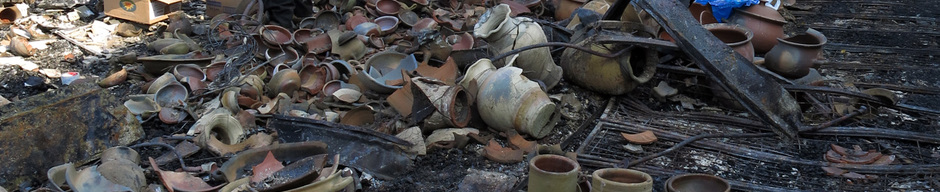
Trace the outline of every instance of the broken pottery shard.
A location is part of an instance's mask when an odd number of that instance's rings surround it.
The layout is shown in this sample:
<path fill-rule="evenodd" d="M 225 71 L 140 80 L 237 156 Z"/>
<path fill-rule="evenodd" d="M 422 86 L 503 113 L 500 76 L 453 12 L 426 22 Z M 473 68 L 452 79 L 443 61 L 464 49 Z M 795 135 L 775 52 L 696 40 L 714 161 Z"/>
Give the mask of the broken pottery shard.
<path fill-rule="evenodd" d="M 846 162 L 846 163 L 855 164 L 870 164 L 874 162 L 879 159 L 882 155 L 880 152 L 871 152 L 861 156 L 843 156 L 842 160 Z"/>
<path fill-rule="evenodd" d="M 476 135 L 479 134 L 479 130 L 472 128 L 452 128 L 448 129 L 438 129 L 431 133 L 427 138 L 425 142 L 428 146 L 429 150 L 441 148 L 454 148 L 458 139 L 457 137 L 463 136 L 467 136 L 472 134 Z"/>
<path fill-rule="evenodd" d="M 219 170 L 228 182 L 233 182 L 246 175 L 249 170 L 248 166 L 253 166 L 261 163 L 269 152 L 276 158 L 282 161 L 295 162 L 307 157 L 327 153 L 327 146 L 324 142 L 311 141 L 309 142 L 286 143 L 247 150 L 239 153 L 224 163 Z"/>
<path fill-rule="evenodd" d="M 264 160 L 259 164 L 255 165 L 252 169 L 252 176 L 251 182 L 256 183 L 261 181 L 267 178 L 272 175 L 276 172 L 284 168 L 283 164 L 279 161 L 273 156 L 272 152 L 268 151 L 268 152 Z"/>
<path fill-rule="evenodd" d="M 642 147 L 642 146 L 635 144 L 628 144 L 623 146 L 627 151 L 631 153 L 638 154 L 644 152 L 644 150 Z"/>
<path fill-rule="evenodd" d="M 308 184 L 316 180 L 319 176 L 319 172 L 323 169 L 327 162 L 327 154 L 318 154 L 295 161 L 275 173 L 270 177 L 279 178 L 269 183 L 270 179 L 265 181 L 263 185 L 270 186 L 268 187 L 261 188 L 258 190 L 262 192 L 273 191 L 284 191 L 290 189 L 294 189 L 303 185 Z"/>
<path fill-rule="evenodd" d="M 879 159 L 872 163 L 872 165 L 889 165 L 893 163 L 895 161 L 896 157 L 895 155 L 886 155 L 888 156 L 883 156 L 879 158 Z"/>
<path fill-rule="evenodd" d="M 5 98 L 6 97 L 0 96 L 0 106 L 4 106 L 8 104 L 12 103 L 12 102 Z"/>
<path fill-rule="evenodd" d="M 362 106 L 358 107 L 345 113 L 340 120 L 340 123 L 343 124 L 355 126 L 362 126 L 374 123 L 375 119 L 373 108 L 367 105 Z"/>
<path fill-rule="evenodd" d="M 106 88 L 114 86 L 124 82 L 127 78 L 127 69 L 123 69 L 119 71 L 114 73 L 103 79 L 98 82 L 98 85 L 102 87 L 102 88 Z"/>
<path fill-rule="evenodd" d="M 847 171 L 844 170 L 839 168 L 833 167 L 821 167 L 827 175 L 832 176 L 839 176 L 847 172 Z"/>
<path fill-rule="evenodd" d="M 93 166 L 77 171 L 74 166 L 69 166 L 66 171 L 66 181 L 73 191 L 134 191 L 130 188 L 116 184 L 104 178 L 98 171 L 98 166 Z"/>
<path fill-rule="evenodd" d="M 412 146 L 409 142 L 393 136 L 362 128 L 318 120 L 298 118 L 280 115 L 275 115 L 266 126 L 271 129 L 276 130 L 281 139 L 286 142 L 321 141 L 331 146 L 328 150 L 330 154 L 341 154 L 340 164 L 353 167 L 382 179 L 392 179 L 408 170 L 412 167 L 414 155 L 406 153 L 403 149 Z"/>
<path fill-rule="evenodd" d="M 224 185 L 220 185 L 213 187 L 206 183 L 201 179 L 197 177 L 193 176 L 188 173 L 184 172 L 164 171 L 160 169 L 153 158 L 151 157 L 149 161 L 152 167 L 159 177 L 162 182 L 169 192 L 173 192 L 176 190 L 180 191 L 195 192 L 213 191 L 218 189 Z"/>
<path fill-rule="evenodd" d="M 840 155 L 836 152 L 833 150 L 829 150 L 824 156 L 825 159 L 830 162 L 837 163 L 841 163 L 845 162 L 842 160 L 842 155 Z"/>
<path fill-rule="evenodd" d="M 131 144 L 144 135 L 138 120 L 116 101 L 113 94 L 93 84 L 77 84 L 30 97 L 0 108 L 0 142 L 0 161 L 7 165 L 0 168 L 0 186 L 12 188 L 24 181 L 33 180 L 42 180 L 42 174 L 36 174 L 36 170 L 42 170 L 68 162 L 80 162 L 91 158 L 96 154 L 110 147 Z"/>
<path fill-rule="evenodd" d="M 409 142 L 414 145 L 407 150 L 410 152 L 415 153 L 419 155 L 426 155 L 427 151 L 427 147 L 422 134 L 420 127 L 412 127 L 405 130 L 397 134 L 396 137 L 400 138 Z"/>
<path fill-rule="evenodd" d="M 865 175 L 854 172 L 849 172 L 841 175 L 842 176 L 846 178 L 853 179 L 864 180 L 868 178 Z"/>
<path fill-rule="evenodd" d="M 753 115 L 772 127 L 774 132 L 784 140 L 794 142 L 798 140 L 797 133 L 801 124 L 801 110 L 796 100 L 773 79 L 757 70 L 760 70 L 740 54 L 736 54 L 732 49 L 700 25 L 688 12 L 688 8 L 677 1 L 640 0 L 635 2 L 636 7 L 646 10 L 661 26 L 669 26 L 663 28 L 676 42 L 686 55 L 693 59 L 698 67 L 704 71 L 710 79 L 716 81 L 721 89 L 727 91 L 730 95 Z M 619 10 L 610 12 L 604 16 L 605 21 L 620 17 L 625 9 L 628 1 L 618 1 L 611 6 L 610 10 Z"/>
<path fill-rule="evenodd" d="M 412 107 L 415 99 L 412 90 L 411 77 L 405 71 L 401 71 L 403 79 L 406 79 L 403 84 L 401 88 L 392 93 L 387 99 L 389 104 L 400 114 L 404 117 L 410 116 L 412 112 Z"/>
<path fill-rule="evenodd" d="M 493 192 L 500 191 L 511 191 L 513 186 L 518 180 L 518 178 L 497 172 L 484 171 L 473 169 L 468 169 L 469 174 L 466 175 L 458 186 L 458 192 L 470 192 L 489 191 Z"/>
<path fill-rule="evenodd" d="M 490 160 L 500 163 L 508 164 L 522 162 L 524 157 L 523 150 L 516 150 L 511 148 L 507 148 L 502 146 L 497 142 L 495 140 L 491 140 L 488 145 L 484 149 L 483 156 Z"/>
<path fill-rule="evenodd" d="M 413 85 L 421 91 L 421 96 L 425 97 L 432 105 L 417 108 L 422 109 L 426 109 L 435 111 L 430 116 L 425 119 L 425 124 L 421 127 L 426 131 L 447 127 L 465 127 L 469 123 L 470 115 L 471 96 L 459 86 L 449 86 L 445 83 L 441 81 L 424 77 L 416 77 L 411 80 Z"/>
<path fill-rule="evenodd" d="M 199 151 L 201 148 L 191 142 L 187 141 L 183 141 L 175 146 L 176 151 L 184 158 L 188 157 L 193 154 Z M 156 159 L 157 163 L 161 165 L 174 161 L 178 159 L 175 153 L 171 151 L 164 154 Z"/>
<path fill-rule="evenodd" d="M 667 97 L 672 96 L 678 93 L 678 90 L 668 85 L 665 81 L 661 81 L 657 86 L 653 88 L 653 89 L 657 96 L 662 97 Z"/>
<path fill-rule="evenodd" d="M 511 144 L 517 148 L 524 151 L 525 153 L 530 154 L 536 150 L 537 146 L 535 142 L 526 140 L 520 135 L 516 133 L 510 136 L 509 139 L 510 144 Z"/>
<path fill-rule="evenodd" d="M 646 144 L 650 144 L 658 140 L 657 139 L 656 135 L 651 131 L 648 130 L 640 133 L 634 134 L 621 133 L 621 136 L 631 143 L 644 145 Z"/>
<path fill-rule="evenodd" d="M 13 65 L 18 66 L 24 70 L 27 71 L 34 71 L 39 69 L 38 65 L 32 62 L 28 61 L 21 57 L 0 57 L 0 65 Z"/>

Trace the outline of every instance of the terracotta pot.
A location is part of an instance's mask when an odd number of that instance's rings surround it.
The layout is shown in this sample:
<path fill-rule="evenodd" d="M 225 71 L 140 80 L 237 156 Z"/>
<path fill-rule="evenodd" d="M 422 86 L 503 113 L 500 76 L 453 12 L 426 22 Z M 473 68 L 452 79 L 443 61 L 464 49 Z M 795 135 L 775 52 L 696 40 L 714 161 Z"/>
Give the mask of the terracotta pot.
<path fill-rule="evenodd" d="M 578 191 L 578 174 L 580 170 L 580 165 L 575 161 L 566 157 L 557 155 L 538 155 L 530 160 L 528 164 L 529 172 L 528 187 L 528 191 L 533 192 L 545 192 L 549 191 L 570 192 Z"/>
<path fill-rule="evenodd" d="M 216 139 L 226 145 L 233 145 L 239 143 L 246 134 L 240 122 L 229 114 L 222 113 L 218 114 L 212 114 L 203 118 L 208 118 L 205 128 L 200 135 L 198 135 L 196 139 L 203 141 L 197 143 L 207 143 L 211 139 Z M 209 138 L 214 137 L 216 138 Z"/>
<path fill-rule="evenodd" d="M 751 40 L 753 39 L 753 35 L 750 30 L 739 25 L 723 23 L 714 23 L 712 24 L 706 24 L 702 26 L 708 30 L 720 40 L 750 61 L 753 61 L 754 53 L 754 49 Z"/>
<path fill-rule="evenodd" d="M 398 14 L 401 10 L 402 8 L 400 4 L 397 1 L 393 0 L 378 0 L 376 3 L 376 10 L 382 15 L 394 15 Z"/>
<path fill-rule="evenodd" d="M 445 83 L 436 79 L 420 77 L 412 79 L 414 87 L 420 89 L 428 99 L 436 110 L 425 120 L 425 125 L 421 127 L 423 131 L 428 132 L 434 129 L 443 128 L 461 128 L 466 127 L 469 122 L 471 116 L 470 107 L 472 103 L 471 96 L 460 86 L 449 86 Z"/>
<path fill-rule="evenodd" d="M 379 27 L 382 33 L 383 34 L 387 34 L 392 32 L 396 29 L 397 29 L 399 23 L 399 19 L 397 17 L 393 16 L 383 16 L 375 19 L 375 22 Z"/>
<path fill-rule="evenodd" d="M 487 41 L 491 52 L 495 55 L 508 52 L 514 49 L 531 45 L 548 42 L 539 24 L 528 18 L 523 17 L 513 18 L 509 16 L 510 9 L 508 5 L 501 4 L 488 10 L 480 17 L 480 21 L 474 26 L 474 36 L 482 38 Z M 513 66 L 518 67 L 524 70 L 527 77 L 533 79 L 542 81 L 549 90 L 553 87 L 560 81 L 562 74 L 562 68 L 554 64 L 549 47 L 544 47 L 527 50 L 519 54 L 518 62 Z M 495 65 L 500 67 L 505 65 L 505 62 L 500 62 Z"/>
<path fill-rule="evenodd" d="M 815 60 L 822 51 L 822 46 L 827 43 L 827 38 L 820 32 L 810 28 L 805 33 L 783 39 L 777 39 L 780 43 L 765 55 L 765 66 L 769 69 L 785 77 L 792 78 L 798 78 L 807 75 Z"/>
<path fill-rule="evenodd" d="M 307 65 L 302 68 L 299 75 L 301 83 L 300 87 L 312 95 L 315 95 L 321 91 L 325 83 L 330 80 L 327 67 L 323 66 Z"/>
<path fill-rule="evenodd" d="M 401 23 L 406 25 L 410 27 L 415 25 L 420 19 L 420 18 L 415 12 L 411 11 L 401 11 L 398 15 L 399 20 L 400 18 Z"/>
<path fill-rule="evenodd" d="M 312 40 L 315 35 L 317 35 L 318 34 L 314 34 L 313 30 L 309 29 L 305 29 L 301 29 L 295 30 L 292 35 L 294 41 L 293 44 L 298 46 L 302 46 L 308 41 Z"/>
<path fill-rule="evenodd" d="M 174 66 L 173 71 L 172 69 L 174 76 L 178 79 L 182 79 L 186 77 L 189 77 L 195 80 L 201 80 L 203 81 L 207 79 L 206 75 L 198 65 L 192 64 L 180 64 L 182 65 L 178 65 Z"/>
<path fill-rule="evenodd" d="M 280 93 L 285 93 L 289 95 L 292 95 L 294 91 L 300 87 L 300 82 L 301 80 L 296 70 L 287 68 L 289 69 L 280 70 L 274 73 L 271 80 L 267 84 L 268 96 L 272 98 L 277 96 Z"/>
<path fill-rule="evenodd" d="M 474 38 L 472 34 L 468 33 L 461 33 L 456 35 L 452 35 L 447 38 L 447 41 L 451 44 L 452 50 L 453 51 L 467 50 L 473 48 L 474 44 Z"/>
<path fill-rule="evenodd" d="M 717 19 L 713 16 L 713 12 L 711 10 L 711 6 L 709 5 L 704 5 L 697 3 L 692 2 L 689 7 L 689 10 L 693 17 L 698 20 L 701 24 L 705 24 L 718 23 Z"/>
<path fill-rule="evenodd" d="M 653 178 L 648 174 L 637 170 L 618 168 L 607 168 L 603 169 L 598 169 L 592 173 L 592 190 L 598 192 L 615 192 L 626 191 L 647 192 L 651 192 L 653 188 Z"/>
<path fill-rule="evenodd" d="M 558 20 L 563 20 L 569 18 L 574 11 L 578 8 L 585 4 L 586 0 L 558 0 L 559 4 L 555 11 L 555 19 Z"/>
<path fill-rule="evenodd" d="M 674 176 L 668 179 L 665 184 L 667 192 L 687 192 L 691 191 L 710 192 L 728 192 L 731 188 L 728 182 L 721 178 L 713 175 L 703 174 L 685 174 Z"/>
<path fill-rule="evenodd" d="M 7 24 L 11 23 L 16 20 L 23 16 L 22 15 L 19 10 L 15 7 L 9 7 L 5 8 L 0 8 L 0 23 Z"/>
<path fill-rule="evenodd" d="M 275 25 L 265 25 L 264 27 L 259 29 L 259 33 L 263 41 L 264 42 L 277 47 L 281 47 L 289 45 L 293 40 L 291 32 L 285 28 Z"/>
<path fill-rule="evenodd" d="M 186 100 L 188 96 L 188 92 L 185 87 L 181 84 L 177 82 L 175 82 L 165 85 L 156 92 L 154 96 L 155 100 L 157 104 L 163 107 L 172 106 L 178 106 L 182 104 Z"/>
<path fill-rule="evenodd" d="M 654 50 L 640 47 L 633 47 L 627 52 L 616 58 L 608 58 L 597 56 L 571 48 L 566 49 L 563 53 L 561 63 L 565 73 L 565 78 L 575 84 L 594 91 L 612 95 L 621 95 L 629 92 L 639 85 L 650 80 L 655 73 L 659 60 L 658 52 Z M 633 35 L 641 37 L 652 37 L 652 33 L 648 31 L 638 30 L 627 27 L 629 23 L 613 21 L 614 22 L 604 22 L 599 25 L 601 30 L 606 33 L 628 36 Z M 621 44 L 594 44 L 592 38 L 582 37 L 573 40 L 578 45 L 588 47 L 595 51 L 603 53 L 612 53 L 614 49 L 618 51 L 629 48 Z"/>
<path fill-rule="evenodd" d="M 352 30 L 358 25 L 363 23 L 370 22 L 370 19 L 362 15 L 354 15 L 345 21 L 345 26 L 347 30 Z"/>
<path fill-rule="evenodd" d="M 223 70 L 226 63 L 225 61 L 219 61 L 221 62 L 216 62 L 209 65 L 208 65 L 204 71 L 207 79 L 211 81 L 216 81 L 222 70 Z"/>
<path fill-rule="evenodd" d="M 366 88 L 377 93 L 385 94 L 389 94 L 402 87 L 400 86 L 388 85 L 388 82 L 399 81 L 403 78 L 400 71 L 404 70 L 409 73 L 417 68 L 417 61 L 413 54 L 407 55 L 395 52 L 383 52 L 372 55 L 366 62 L 366 65 L 363 71 L 359 72 L 357 76 Z"/>
<path fill-rule="evenodd" d="M 471 68 L 483 68 L 472 75 L 469 71 L 467 76 L 460 84 L 466 84 L 471 81 L 479 86 L 476 95 L 477 108 L 480 112 L 481 117 L 487 125 L 494 129 L 501 131 L 515 130 L 520 133 L 527 134 L 535 138 L 542 138 L 548 135 L 554 127 L 558 116 L 555 105 L 541 89 L 538 84 L 521 75 L 523 71 L 519 68 L 508 66 L 487 73 L 485 69 L 492 69 L 492 63 L 482 59 L 475 64 Z M 477 78 L 468 78 L 470 74 Z"/>
<path fill-rule="evenodd" d="M 785 19 L 775 10 L 769 7 L 760 4 L 741 9 L 735 9 L 733 14 L 729 18 L 729 22 L 744 26 L 750 30 L 751 30 L 754 35 L 752 42 L 754 49 L 757 54 L 762 54 L 767 52 L 778 43 L 776 39 L 779 38 L 784 37 L 783 25 L 787 23 Z"/>

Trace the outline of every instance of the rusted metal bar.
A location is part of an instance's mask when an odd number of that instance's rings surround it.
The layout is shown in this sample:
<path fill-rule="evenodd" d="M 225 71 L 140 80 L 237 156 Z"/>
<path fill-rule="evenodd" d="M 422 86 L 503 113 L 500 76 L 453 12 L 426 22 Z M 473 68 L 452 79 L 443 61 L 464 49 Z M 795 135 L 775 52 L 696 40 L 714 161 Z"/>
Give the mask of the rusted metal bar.
<path fill-rule="evenodd" d="M 635 5 L 645 10 L 674 38 L 678 45 L 689 57 L 695 61 L 699 68 L 704 70 L 710 79 L 714 80 L 736 100 L 742 104 L 749 112 L 774 128 L 774 132 L 785 140 L 793 142 L 798 141 L 797 134 L 801 116 L 798 104 L 795 99 L 774 80 L 758 71 L 757 67 L 735 52 L 728 46 L 701 26 L 678 1 L 662 0 L 638 0 Z M 609 12 L 605 17 L 612 16 Z M 612 6 L 612 10 L 617 8 Z"/>

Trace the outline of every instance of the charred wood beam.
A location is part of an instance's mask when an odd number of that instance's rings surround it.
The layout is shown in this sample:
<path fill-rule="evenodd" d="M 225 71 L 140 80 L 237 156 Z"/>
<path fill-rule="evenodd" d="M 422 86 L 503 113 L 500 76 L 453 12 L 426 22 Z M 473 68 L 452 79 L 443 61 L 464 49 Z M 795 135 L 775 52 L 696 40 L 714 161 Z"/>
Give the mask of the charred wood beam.
<path fill-rule="evenodd" d="M 798 129 L 801 125 L 801 114 L 796 100 L 773 79 L 761 73 L 755 66 L 701 26 L 678 1 L 664 0 L 638 0 L 635 5 L 645 10 L 675 39 L 677 44 L 691 59 L 695 61 L 699 68 L 704 70 L 709 78 L 714 80 L 749 112 L 774 128 L 774 132 L 785 140 L 792 142 L 796 142 Z M 610 10 L 622 10 L 617 3 Z M 609 18 L 619 14 L 608 13 L 605 17 Z M 626 1 L 617 1 L 621 4 Z"/>

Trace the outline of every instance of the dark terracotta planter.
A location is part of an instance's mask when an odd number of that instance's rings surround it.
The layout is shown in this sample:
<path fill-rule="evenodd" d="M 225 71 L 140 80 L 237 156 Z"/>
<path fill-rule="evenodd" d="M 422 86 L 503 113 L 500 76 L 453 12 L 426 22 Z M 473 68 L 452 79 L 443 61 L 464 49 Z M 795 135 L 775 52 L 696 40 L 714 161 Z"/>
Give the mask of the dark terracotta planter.
<path fill-rule="evenodd" d="M 822 51 L 822 46 L 827 43 L 827 38 L 820 32 L 810 28 L 805 33 L 783 39 L 777 39 L 780 43 L 771 50 L 765 56 L 765 66 L 772 71 L 789 78 L 798 78 L 807 75 L 815 60 Z"/>
<path fill-rule="evenodd" d="M 775 10 L 763 5 L 755 5 L 742 9 L 736 9 L 729 19 L 730 23 L 733 23 L 744 26 L 750 30 L 751 30 L 754 35 L 752 42 L 754 49 L 757 54 L 762 54 L 767 52 L 778 43 L 776 39 L 779 38 L 784 37 L 783 25 L 788 22 Z"/>
<path fill-rule="evenodd" d="M 751 41 L 753 38 L 753 33 L 743 26 L 723 23 L 714 23 L 712 24 L 706 24 L 702 26 L 710 31 L 714 35 L 723 42 L 750 61 L 753 61 L 754 53 L 754 49 Z"/>

